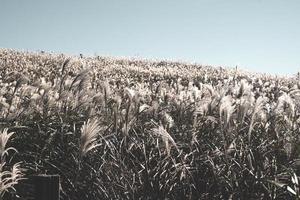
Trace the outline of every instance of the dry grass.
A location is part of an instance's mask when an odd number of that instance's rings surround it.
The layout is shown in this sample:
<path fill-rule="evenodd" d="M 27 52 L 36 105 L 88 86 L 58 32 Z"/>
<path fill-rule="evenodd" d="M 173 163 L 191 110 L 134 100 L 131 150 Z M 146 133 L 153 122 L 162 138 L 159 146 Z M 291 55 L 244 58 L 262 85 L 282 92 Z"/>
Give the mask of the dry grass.
<path fill-rule="evenodd" d="M 24 174 L 23 173 L 23 169 L 20 162 L 18 163 L 13 164 L 12 168 L 10 170 L 9 168 L 10 164 L 8 159 L 7 158 L 9 155 L 9 151 L 11 150 L 15 151 L 17 150 L 12 147 L 7 147 L 7 144 L 10 139 L 14 133 L 13 132 L 9 133 L 8 134 L 8 129 L 4 129 L 0 135 L 0 151 L 1 155 L 0 172 L 0 199 L 3 199 L 5 194 L 7 193 L 15 190 L 14 187 L 19 181 L 23 179 Z"/>
<path fill-rule="evenodd" d="M 99 125 L 98 124 L 98 120 L 96 119 L 91 119 L 93 120 L 89 120 L 86 122 L 84 124 L 81 128 L 80 147 L 80 151 L 82 156 L 84 156 L 90 151 L 100 145 L 97 143 L 97 139 L 99 136 L 101 129 Z"/>
<path fill-rule="evenodd" d="M 2 184 L 13 186 L 22 175 L 20 160 L 27 167 L 26 175 L 45 173 L 62 175 L 62 199 L 72 200 L 115 199 L 290 199 L 299 197 L 298 177 L 300 173 L 300 136 L 300 84 L 296 78 L 277 77 L 260 74 L 248 74 L 235 69 L 226 69 L 183 63 L 145 61 L 96 57 L 92 58 L 67 57 L 63 55 L 25 53 L 7 50 L 0 50 L 0 110 L 2 134 L 0 140 Z M 13 136 L 12 144 L 19 152 L 12 161 L 15 165 L 5 162 L 11 149 L 7 144 Z M 10 129 L 17 134 L 8 133 Z M 4 192 L 6 187 L 2 186 Z"/>

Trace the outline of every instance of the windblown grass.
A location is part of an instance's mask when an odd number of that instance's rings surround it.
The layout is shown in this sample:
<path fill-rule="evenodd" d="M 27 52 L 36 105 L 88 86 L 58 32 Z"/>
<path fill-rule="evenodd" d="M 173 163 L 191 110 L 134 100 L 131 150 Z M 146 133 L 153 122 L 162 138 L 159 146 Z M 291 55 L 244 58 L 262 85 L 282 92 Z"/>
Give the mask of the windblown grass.
<path fill-rule="evenodd" d="M 111 199 L 288 199 L 299 198 L 300 150 L 300 84 L 298 79 L 293 77 L 277 77 L 261 74 L 248 74 L 235 69 L 227 69 L 183 63 L 160 61 L 143 61 L 131 59 L 118 59 L 98 57 L 92 58 L 83 58 L 43 53 L 27 53 L 8 50 L 0 50 L 0 104 L 1 126 L 5 133 L 0 141 L 1 155 L 7 155 L 7 142 L 12 135 L 6 131 L 15 132 L 11 145 L 20 152 L 14 156 L 15 163 L 23 162 L 22 166 L 27 170 L 25 175 L 42 174 L 59 174 L 62 180 L 61 185 L 62 199 L 76 200 Z M 21 177 L 20 165 L 17 164 L 9 170 L 5 169 L 4 176 L 16 180 Z M 15 175 L 9 176 L 10 171 Z"/>

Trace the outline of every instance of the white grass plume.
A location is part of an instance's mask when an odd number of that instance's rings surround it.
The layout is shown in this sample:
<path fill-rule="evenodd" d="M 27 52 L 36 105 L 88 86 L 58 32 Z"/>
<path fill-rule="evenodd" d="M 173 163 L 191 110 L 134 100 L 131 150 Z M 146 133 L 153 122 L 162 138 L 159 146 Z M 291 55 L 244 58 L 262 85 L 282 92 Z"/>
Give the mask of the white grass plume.
<path fill-rule="evenodd" d="M 162 125 L 157 125 L 157 123 L 156 123 L 152 121 L 157 127 L 152 129 L 152 133 L 158 136 L 160 136 L 163 141 L 164 141 L 168 155 L 170 155 L 170 151 L 171 147 L 170 148 L 169 143 L 170 141 L 172 145 L 178 150 L 176 143 L 172 137 Z"/>
<path fill-rule="evenodd" d="M 91 150 L 100 145 L 96 143 L 96 142 L 98 135 L 101 130 L 101 129 L 98 123 L 98 120 L 96 119 L 90 120 L 90 119 L 86 122 L 85 122 L 81 128 L 80 147 L 80 151 L 82 156 L 84 156 Z"/>
<path fill-rule="evenodd" d="M 225 96 L 221 99 L 220 107 L 219 111 L 220 119 L 225 122 L 225 127 L 227 126 L 231 118 L 231 117 L 235 110 L 235 106 L 233 104 L 233 100 L 231 96 L 229 95 Z"/>
<path fill-rule="evenodd" d="M 261 115 L 264 111 L 264 107 L 266 103 L 266 98 L 261 96 L 256 100 L 255 104 L 251 119 L 251 120 L 248 132 L 248 141 L 250 141 L 251 137 L 251 133 L 253 129 L 255 120 L 257 116 L 257 115 Z"/>
<path fill-rule="evenodd" d="M 2 160 L 4 156 L 7 155 L 9 150 L 11 150 L 18 151 L 15 148 L 11 147 L 7 148 L 6 146 L 8 141 L 14 133 L 15 132 L 8 133 L 8 129 L 6 128 L 5 128 L 0 135 L 0 155 Z"/>

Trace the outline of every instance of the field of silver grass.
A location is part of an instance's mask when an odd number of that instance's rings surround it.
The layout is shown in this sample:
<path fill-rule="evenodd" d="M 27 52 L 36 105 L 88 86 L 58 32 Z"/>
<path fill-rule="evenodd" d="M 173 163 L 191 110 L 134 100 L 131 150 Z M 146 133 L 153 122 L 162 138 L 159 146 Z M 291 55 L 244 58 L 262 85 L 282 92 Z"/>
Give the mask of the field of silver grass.
<path fill-rule="evenodd" d="M 88 58 L 42 53 L 26 53 L 3 49 L 0 52 L 0 151 L 1 155 L 0 178 L 0 195 L 15 198 L 18 194 L 16 187 L 19 181 L 27 176 L 37 174 L 59 174 L 61 178 L 61 187 L 62 199 L 78 200 L 109 199 L 294 199 L 300 197 L 298 178 L 300 171 L 300 85 L 297 78 L 278 77 L 261 74 L 247 73 L 234 69 L 216 68 L 183 63 L 162 61 L 144 61 L 132 59 L 117 59 L 100 57 Z"/>

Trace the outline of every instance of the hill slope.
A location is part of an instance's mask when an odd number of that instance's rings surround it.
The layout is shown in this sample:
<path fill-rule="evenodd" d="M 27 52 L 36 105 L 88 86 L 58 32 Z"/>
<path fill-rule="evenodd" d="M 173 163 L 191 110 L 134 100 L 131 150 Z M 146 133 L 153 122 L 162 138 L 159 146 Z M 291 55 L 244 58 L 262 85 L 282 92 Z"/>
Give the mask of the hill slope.
<path fill-rule="evenodd" d="M 26 176 L 34 174 L 59 174 L 62 179 L 61 187 L 63 199 L 82 200 L 107 199 L 283 199 L 299 197 L 298 175 L 300 174 L 300 137 L 300 121 L 299 117 L 300 87 L 295 78 L 274 77 L 261 74 L 250 74 L 232 69 L 225 69 L 174 62 L 159 62 L 98 57 L 92 58 L 69 57 L 65 55 L 53 55 L 45 53 L 26 53 L 9 50 L 0 50 L 0 104 L 1 128 L 15 133 L 9 144 L 17 149 L 19 153 L 7 165 L 6 170 L 14 162 L 22 161 Z M 4 130 L 0 137 L 5 137 Z"/>

